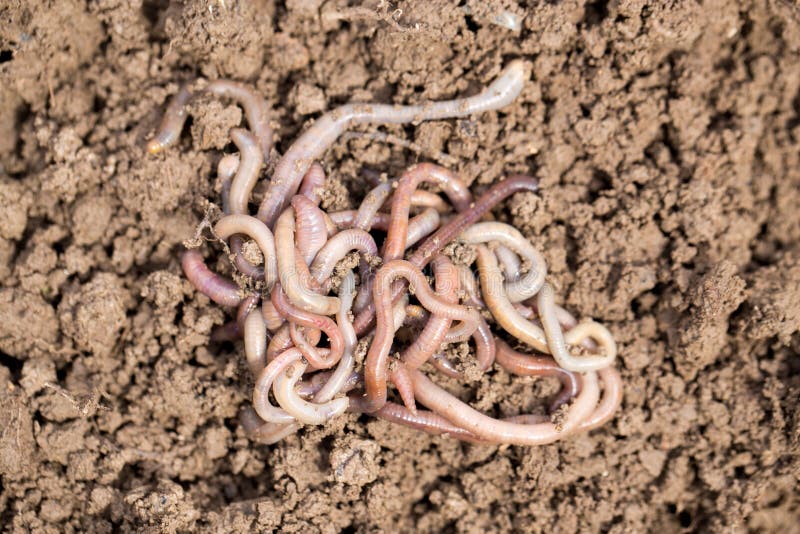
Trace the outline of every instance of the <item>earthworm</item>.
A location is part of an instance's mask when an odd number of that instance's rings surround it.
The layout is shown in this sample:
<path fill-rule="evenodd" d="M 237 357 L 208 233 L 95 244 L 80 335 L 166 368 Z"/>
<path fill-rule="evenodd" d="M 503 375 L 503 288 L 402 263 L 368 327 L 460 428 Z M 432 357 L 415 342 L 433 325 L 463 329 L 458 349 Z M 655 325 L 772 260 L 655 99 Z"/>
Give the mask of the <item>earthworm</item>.
<path fill-rule="evenodd" d="M 283 324 L 275 333 L 269 342 L 267 348 L 266 357 L 267 363 L 273 360 L 276 355 L 293 346 L 289 328 L 289 324 Z M 304 336 L 309 343 L 313 346 L 317 345 L 321 336 L 321 332 L 317 329 L 306 329 Z"/>
<path fill-rule="evenodd" d="M 477 245 L 480 285 L 484 300 L 496 321 L 510 334 L 540 352 L 549 353 L 546 336 L 542 328 L 523 318 L 510 302 L 505 292 L 503 277 L 494 254 L 484 245 Z"/>
<path fill-rule="evenodd" d="M 452 323 L 452 319 L 446 316 L 433 314 L 428 321 L 423 330 L 401 356 L 401 361 L 410 369 L 416 369 L 426 362 L 441 345 Z M 456 295 L 459 288 L 458 272 L 450 260 L 444 256 L 437 256 L 432 265 L 434 270 L 436 294 L 451 305 L 457 303 Z"/>
<path fill-rule="evenodd" d="M 563 422 L 559 425 L 551 423 L 521 424 L 494 419 L 474 409 L 433 383 L 420 371 L 411 371 L 415 395 L 418 401 L 441 415 L 453 423 L 480 438 L 493 443 L 504 443 L 520 445 L 540 445 L 552 443 L 568 435 L 580 427 L 581 423 L 589 417 L 595 409 L 599 398 L 599 389 L 597 375 L 591 372 L 583 376 L 580 392 L 571 405 Z"/>
<path fill-rule="evenodd" d="M 295 422 L 295 418 L 283 409 L 275 406 L 270 403 L 269 396 L 269 392 L 276 377 L 281 373 L 285 372 L 288 367 L 292 364 L 300 361 L 302 355 L 298 349 L 294 348 L 290 348 L 280 353 L 273 359 L 262 369 L 257 377 L 254 392 L 253 401 L 253 405 L 259 417 L 267 422 L 278 423 L 283 424 Z"/>
<path fill-rule="evenodd" d="M 262 303 L 261 310 L 262 316 L 265 322 L 266 327 L 269 331 L 274 332 L 280 328 L 285 323 L 284 319 L 269 300 L 267 300 Z"/>
<path fill-rule="evenodd" d="M 441 353 L 435 353 L 429 361 L 438 371 L 448 377 L 456 379 L 463 379 L 463 375 L 450 360 Z"/>
<path fill-rule="evenodd" d="M 582 422 L 580 430 L 588 431 L 596 428 L 604 424 L 612 418 L 614 414 L 621 404 L 623 395 L 621 378 L 619 373 L 614 367 L 609 367 L 597 371 L 598 375 L 602 381 L 604 386 L 603 395 L 600 403 L 588 419 Z"/>
<path fill-rule="evenodd" d="M 260 443 L 268 445 L 276 443 L 288 436 L 295 433 L 302 425 L 296 423 L 282 424 L 270 423 L 263 421 L 257 414 L 253 408 L 249 406 L 245 406 L 240 412 L 239 419 L 241 424 L 249 438 Z"/>
<path fill-rule="evenodd" d="M 323 189 L 326 178 L 324 170 L 320 164 L 315 161 L 309 168 L 304 176 L 300 187 L 299 194 L 307 198 L 317 206 L 321 201 L 321 193 Z"/>
<path fill-rule="evenodd" d="M 353 302 L 355 290 L 355 277 L 351 270 L 343 277 L 338 293 L 341 303 L 340 309 L 337 313 L 337 324 L 344 340 L 344 351 L 337 367 L 324 386 L 314 397 L 315 402 L 326 402 L 338 393 L 343 391 L 351 376 L 354 363 L 354 351 L 358 341 L 350 317 L 350 312 Z"/>
<path fill-rule="evenodd" d="M 311 275 L 317 282 L 321 283 L 331 275 L 337 263 L 351 251 L 356 250 L 366 257 L 370 258 L 377 255 L 377 246 L 372 236 L 363 230 L 353 228 L 341 231 L 331 238 L 318 252 L 310 268 Z"/>
<path fill-rule="evenodd" d="M 316 369 L 327 369 L 338 363 L 344 352 L 344 340 L 341 332 L 334 321 L 328 317 L 303 310 L 290 303 L 280 284 L 276 284 L 272 292 L 272 302 L 278 311 L 293 321 L 305 327 L 322 330 L 328 337 L 330 344 L 330 353 L 326 359 L 308 360 Z"/>
<path fill-rule="evenodd" d="M 234 307 L 239 305 L 243 299 L 240 288 L 235 284 L 210 270 L 206 265 L 200 252 L 196 250 L 186 250 L 181 255 L 181 265 L 186 277 L 199 292 L 205 295 L 218 304 L 223 306 Z"/>
<path fill-rule="evenodd" d="M 404 260 L 393 260 L 383 265 L 378 271 L 375 278 L 374 295 L 378 319 L 374 339 L 367 355 L 364 368 L 365 378 L 365 389 L 368 401 L 366 405 L 373 411 L 379 409 L 386 401 L 386 378 L 389 360 L 388 358 L 394 336 L 391 285 L 394 280 L 401 277 L 409 281 L 410 286 L 416 297 L 432 315 L 441 315 L 451 319 L 458 320 L 474 329 L 479 321 L 477 312 L 449 302 L 435 294 L 428 286 L 424 276 L 418 268 Z"/>
<path fill-rule="evenodd" d="M 281 216 L 275 225 L 275 237 L 277 253 L 278 274 L 281 285 L 291 303 L 302 310 L 325 316 L 335 314 L 340 306 L 339 298 L 320 295 L 310 290 L 306 284 L 310 280 L 306 278 L 302 279 L 297 270 L 295 248 L 295 222 L 294 211 L 290 207 Z"/>
<path fill-rule="evenodd" d="M 537 299 L 540 315 L 550 352 L 561 367 L 571 371 L 582 372 L 595 371 L 610 366 L 616 357 L 616 345 L 613 338 L 606 328 L 598 323 L 592 322 L 580 323 L 564 334 L 556 316 L 554 308 L 554 296 L 552 287 L 548 284 L 544 284 L 539 293 Z M 585 337 L 591 337 L 600 344 L 602 350 L 598 354 L 577 357 L 570 353 L 568 345 L 578 345 Z"/>
<path fill-rule="evenodd" d="M 523 258 L 528 265 L 528 272 L 515 280 L 509 280 L 505 282 L 504 289 L 507 299 L 512 302 L 520 302 L 536 295 L 544 282 L 546 274 L 545 260 L 541 254 L 518 230 L 507 224 L 496 222 L 481 222 L 473 225 L 460 234 L 460 239 L 467 243 L 474 244 L 492 242 L 497 242 L 513 250 Z M 492 289 L 500 291 L 500 287 Z"/>
<path fill-rule="evenodd" d="M 227 154 L 220 159 L 217 166 L 217 172 L 221 185 L 222 209 L 224 214 L 227 215 L 231 213 L 230 200 L 230 191 L 233 177 L 236 173 L 239 166 L 239 159 L 238 155 L 232 154 Z"/>
<path fill-rule="evenodd" d="M 243 299 L 237 308 L 236 319 L 214 329 L 211 334 L 211 341 L 215 342 L 234 341 L 242 338 L 244 334 L 246 318 L 252 310 L 256 308 L 260 299 L 260 295 L 251 294 Z"/>
<path fill-rule="evenodd" d="M 314 403 L 306 401 L 299 396 L 295 390 L 295 385 L 305 371 L 307 364 L 298 361 L 289 365 L 287 369 L 276 377 L 273 388 L 275 398 L 285 411 L 295 418 L 298 422 L 315 425 L 323 424 L 332 418 L 342 413 L 347 409 L 349 402 L 347 396 L 334 399 L 324 403 Z"/>
<path fill-rule="evenodd" d="M 214 226 L 214 233 L 224 240 L 235 234 L 243 234 L 254 240 L 262 253 L 264 262 L 264 279 L 267 289 L 271 288 L 278 277 L 278 267 L 275 260 L 276 254 L 275 240 L 271 231 L 260 221 L 254 217 L 243 214 L 230 214 L 222 217 Z"/>
<path fill-rule="evenodd" d="M 393 189 L 393 183 L 388 181 L 379 184 L 367 193 L 361 203 L 351 224 L 355 228 L 369 231 L 373 226 L 375 217 L 379 210 L 390 195 Z"/>
<path fill-rule="evenodd" d="M 388 402 L 380 409 L 370 414 L 389 422 L 399 424 L 416 430 L 420 430 L 433 435 L 446 435 L 464 441 L 477 444 L 485 444 L 487 443 L 468 431 L 456 425 L 434 412 L 418 409 L 415 413 L 403 406 L 392 402 Z"/>
<path fill-rule="evenodd" d="M 452 172 L 437 165 L 427 163 L 423 163 L 406 170 L 403 175 L 398 181 L 392 199 L 390 224 L 382 255 L 384 261 L 390 261 L 394 259 L 401 258 L 407 247 L 407 230 L 412 194 L 422 182 L 430 182 L 440 184 L 458 211 L 467 210 L 472 199 L 471 194 L 462 181 Z"/>
<path fill-rule="evenodd" d="M 414 217 L 408 222 L 406 242 L 406 249 L 410 248 L 423 238 L 431 233 L 438 228 L 441 219 L 439 214 L 434 208 L 429 208 Z"/>
<path fill-rule="evenodd" d="M 244 324 L 244 343 L 246 360 L 249 368 L 253 375 L 257 376 L 258 372 L 266 366 L 267 328 L 261 310 L 247 315 Z"/>
<path fill-rule="evenodd" d="M 207 85 L 203 91 L 218 96 L 235 100 L 243 107 L 248 124 L 258 141 L 264 160 L 269 160 L 270 151 L 273 144 L 272 139 L 272 130 L 269 123 L 269 109 L 266 101 L 251 88 L 244 84 L 227 80 L 215 80 Z"/>
<path fill-rule="evenodd" d="M 186 106 L 191 98 L 191 93 L 187 86 L 182 86 L 174 97 L 170 101 L 165 111 L 161 122 L 155 135 L 147 144 L 147 151 L 151 154 L 156 154 L 164 149 L 177 143 L 184 123 L 186 119 L 187 113 Z"/>
<path fill-rule="evenodd" d="M 298 349 L 299 349 L 305 359 L 312 362 L 322 361 L 322 357 L 318 348 L 309 342 L 301 330 L 302 326 L 293 321 L 289 321 L 289 331 L 292 344 Z"/>
<path fill-rule="evenodd" d="M 350 104 L 342 106 L 322 116 L 296 140 L 278 162 L 267 190 L 258 211 L 258 217 L 269 226 L 273 224 L 299 186 L 300 181 L 313 161 L 318 160 L 343 132 L 357 124 L 370 123 L 402 123 L 460 117 L 504 107 L 512 102 L 520 93 L 528 76 L 527 68 L 521 60 L 513 60 L 503 71 L 483 92 L 476 96 L 445 101 L 427 103 L 422 105 L 405 106 L 373 104 Z"/>
<path fill-rule="evenodd" d="M 343 210 L 330 213 L 329 215 L 334 224 L 339 228 L 343 228 L 358 227 L 356 223 L 358 212 L 357 210 Z M 388 213 L 375 213 L 366 226 L 368 229 L 386 231 L 388 228 L 390 217 Z"/>
<path fill-rule="evenodd" d="M 560 367 L 551 357 L 524 354 L 514 350 L 502 340 L 497 340 L 496 360 L 499 365 L 511 373 L 520 376 L 552 376 L 558 378 L 561 384 L 561 391 L 550 401 L 550 413 L 554 412 L 561 406 L 577 395 L 580 389 L 580 383 L 577 375 Z"/>
<path fill-rule="evenodd" d="M 470 267 L 465 265 L 457 265 L 459 276 L 459 284 L 462 289 L 463 299 L 465 304 L 482 308 L 487 307 L 480 295 L 478 284 Z"/>
<path fill-rule="evenodd" d="M 248 214 L 247 205 L 253 189 L 257 181 L 263 161 L 263 157 L 258 145 L 257 138 L 247 130 L 240 128 L 235 128 L 230 131 L 231 137 L 241 154 L 237 170 L 231 184 L 229 200 L 231 214 Z"/>
<path fill-rule="evenodd" d="M 296 230 L 295 239 L 297 248 L 306 264 L 310 265 L 319 251 L 327 241 L 328 237 L 324 213 L 314 202 L 302 195 L 297 195 L 292 198 L 291 205 L 296 215 Z"/>
<path fill-rule="evenodd" d="M 438 194 L 425 190 L 417 189 L 411 194 L 410 205 L 414 207 L 429 208 L 435 209 L 438 213 L 446 213 L 450 211 L 450 207 Z"/>
<path fill-rule="evenodd" d="M 522 263 L 519 256 L 512 250 L 504 245 L 497 244 L 494 249 L 495 254 L 503 271 L 506 282 L 518 280 L 522 272 Z"/>

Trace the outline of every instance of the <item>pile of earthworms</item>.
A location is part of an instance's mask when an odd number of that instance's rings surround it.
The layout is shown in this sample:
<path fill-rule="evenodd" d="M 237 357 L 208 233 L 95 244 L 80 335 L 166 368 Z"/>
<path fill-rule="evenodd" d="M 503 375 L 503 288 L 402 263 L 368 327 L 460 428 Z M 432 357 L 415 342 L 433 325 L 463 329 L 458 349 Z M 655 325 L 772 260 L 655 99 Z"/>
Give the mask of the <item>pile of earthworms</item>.
<path fill-rule="evenodd" d="M 267 103 L 247 86 L 231 81 L 213 81 L 195 94 L 184 88 L 173 98 L 148 149 L 153 155 L 178 142 L 190 102 L 198 93 L 230 99 L 242 106 L 250 129 L 234 128 L 230 136 L 239 153 L 223 155 L 217 169 L 222 185 L 222 217 L 212 225 L 212 236 L 222 241 L 237 273 L 238 284 L 210 270 L 197 249 L 186 250 L 181 259 L 183 270 L 196 289 L 224 307 L 238 308 L 235 320 L 214 332 L 214 341 L 243 338 L 247 364 L 255 379 L 253 407 L 242 412 L 241 422 L 252 439 L 272 444 L 305 425 L 321 425 L 346 411 L 369 414 L 433 434 L 443 434 L 475 443 L 546 444 L 601 425 L 612 417 L 621 402 L 621 380 L 613 366 L 617 347 L 607 328 L 591 320 L 579 321 L 554 302 L 553 287 L 546 282 L 546 265 L 542 255 L 515 227 L 493 220 L 490 210 L 516 192 L 539 190 L 536 179 L 519 175 L 508 177 L 474 198 L 464 182 L 450 170 L 430 163 L 417 164 L 395 180 L 378 179 L 356 210 L 325 212 L 319 207 L 326 174 L 316 161 L 353 124 L 406 123 L 467 116 L 504 107 L 518 96 L 529 74 L 523 62 L 513 60 L 485 90 L 476 96 L 413 106 L 349 104 L 322 116 L 278 159 L 254 217 L 248 211 L 261 171 L 273 148 Z M 498 420 L 479 411 L 436 384 L 425 371 L 464 381 L 466 368 L 487 378 L 495 364 L 514 375 L 558 378 L 562 389 L 549 403 L 549 415 L 518 415 Z M 470 356 L 452 361 L 453 343 L 461 349 L 471 343 Z M 445 197 L 419 187 L 432 183 Z M 390 384 L 401 402 L 390 401 Z"/>

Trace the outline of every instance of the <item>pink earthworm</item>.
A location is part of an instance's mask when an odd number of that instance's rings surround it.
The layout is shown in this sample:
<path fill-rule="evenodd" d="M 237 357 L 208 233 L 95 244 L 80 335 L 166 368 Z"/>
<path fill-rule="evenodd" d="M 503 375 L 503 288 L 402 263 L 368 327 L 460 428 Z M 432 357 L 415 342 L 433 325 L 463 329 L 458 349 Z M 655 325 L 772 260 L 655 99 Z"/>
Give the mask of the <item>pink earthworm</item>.
<path fill-rule="evenodd" d="M 319 251 L 325 244 L 328 239 L 327 227 L 324 213 L 314 202 L 302 195 L 297 195 L 292 198 L 291 205 L 296 215 L 296 226 L 295 239 L 297 248 L 306 264 L 310 266 Z"/>
<path fill-rule="evenodd" d="M 251 216 L 242 214 L 231 214 L 223 217 L 215 224 L 214 229 L 215 234 L 224 240 L 235 234 L 243 234 L 253 239 L 259 247 L 264 259 L 264 279 L 267 289 L 271 288 L 278 277 L 278 267 L 275 260 L 276 254 L 275 240 L 270 230 L 257 219 Z"/>
<path fill-rule="evenodd" d="M 187 86 L 182 86 L 176 95 L 172 97 L 165 111 L 161 122 L 155 135 L 147 144 L 147 151 L 151 154 L 156 154 L 170 146 L 174 145 L 178 140 L 187 115 L 186 107 L 192 96 Z"/>
<path fill-rule="evenodd" d="M 358 211 L 354 210 L 345 210 L 330 213 L 329 215 L 334 224 L 339 228 L 345 229 L 357 226 L 356 222 L 358 217 Z M 390 217 L 387 213 L 375 213 L 370 221 L 362 229 L 378 230 L 385 231 L 388 229 Z"/>
<path fill-rule="evenodd" d="M 434 209 L 439 213 L 446 213 L 452 209 L 438 194 L 426 190 L 418 189 L 411 194 L 410 203 L 411 207 L 424 208 L 430 208 Z"/>
<path fill-rule="evenodd" d="M 244 298 L 240 288 L 235 284 L 210 270 L 206 265 L 201 254 L 196 250 L 186 250 L 181 255 L 181 265 L 186 277 L 199 292 L 205 295 L 218 304 L 229 307 L 238 306 Z"/>
<path fill-rule="evenodd" d="M 250 87 L 242 83 L 226 80 L 215 80 L 207 85 L 202 91 L 225 98 L 229 98 L 238 102 L 244 110 L 247 121 L 257 140 L 265 161 L 269 159 L 271 149 L 273 145 L 269 114 L 269 108 L 265 100 Z"/>
<path fill-rule="evenodd" d="M 412 254 L 409 259 L 412 264 L 420 268 L 424 267 L 434 255 L 449 243 L 466 228 L 478 220 L 491 209 L 499 203 L 515 193 L 525 191 L 534 192 L 538 191 L 538 180 L 524 175 L 515 175 L 492 186 L 466 210 L 460 213 L 442 226 L 425 240 Z M 373 304 L 359 312 L 354 321 L 354 327 L 358 335 L 362 335 L 370 328 L 375 317 L 375 309 Z M 393 289 L 392 299 L 397 299 L 406 286 L 401 284 Z"/>
<path fill-rule="evenodd" d="M 561 383 L 561 390 L 550 403 L 550 413 L 554 412 L 562 405 L 567 403 L 579 393 L 580 387 L 579 377 L 574 373 L 561 368 L 551 357 L 525 354 L 514 350 L 502 340 L 497 340 L 496 362 L 510 373 L 520 376 L 550 376 L 558 378 Z"/>
<path fill-rule="evenodd" d="M 476 311 L 449 302 L 435 294 L 428 286 L 425 277 L 419 269 L 405 260 L 394 260 L 383 265 L 376 274 L 374 291 L 376 308 L 379 312 L 375 335 L 366 358 L 364 372 L 367 403 L 371 411 L 379 409 L 386 401 L 386 385 L 390 351 L 395 330 L 394 325 L 391 285 L 394 280 L 401 277 L 407 279 L 416 298 L 434 315 L 441 315 L 461 322 L 475 328 L 479 317 Z"/>
<path fill-rule="evenodd" d="M 462 379 L 464 378 L 462 374 L 452 362 L 441 353 L 435 353 L 429 361 L 438 371 L 448 377 L 456 379 Z"/>
<path fill-rule="evenodd" d="M 303 310 L 290 303 L 280 284 L 276 284 L 272 292 L 272 302 L 278 311 L 285 315 L 291 320 L 308 328 L 319 329 L 328 336 L 330 344 L 330 353 L 327 358 L 314 361 L 308 360 L 316 369 L 327 369 L 338 363 L 344 352 L 344 340 L 341 332 L 334 321 L 328 317 Z"/>
<path fill-rule="evenodd" d="M 291 415 L 299 422 L 306 424 L 317 425 L 324 424 L 332 418 L 346 411 L 350 400 L 346 397 L 341 397 L 321 403 L 306 401 L 300 397 L 295 389 L 296 384 L 307 368 L 307 364 L 297 361 L 288 366 L 285 371 L 276 376 L 273 387 L 273 392 L 277 401 L 284 410 Z"/>
<path fill-rule="evenodd" d="M 371 229 L 375 221 L 377 215 L 381 207 L 390 196 L 393 189 L 393 183 L 387 181 L 378 184 L 371 190 L 367 194 L 362 201 L 351 224 L 352 227 L 367 231 Z"/>
<path fill-rule="evenodd" d="M 371 104 L 350 104 L 342 106 L 322 116 L 293 143 L 277 164 L 272 179 L 259 208 L 258 217 L 271 227 L 287 205 L 290 198 L 297 190 L 304 175 L 313 161 L 318 160 L 343 132 L 357 124 L 372 123 L 404 123 L 460 117 L 504 107 L 512 102 L 520 93 L 529 74 L 523 61 L 514 59 L 483 92 L 476 96 L 411 106 Z"/>
<path fill-rule="evenodd" d="M 290 334 L 289 324 L 285 322 L 275 333 L 269 342 L 267 348 L 266 357 L 267 363 L 273 360 L 276 355 L 293 346 Z M 316 347 L 321 337 L 321 332 L 317 329 L 306 329 L 305 334 L 305 338 L 311 345 Z"/>
<path fill-rule="evenodd" d="M 507 280 L 504 286 L 505 296 L 513 303 L 525 300 L 537 294 L 544 283 L 546 272 L 545 260 L 541 253 L 515 228 L 507 224 L 496 222 L 482 222 L 473 225 L 461 233 L 460 238 L 467 243 L 472 244 L 495 242 L 499 243 L 519 254 L 528 265 L 527 273 L 516 280 Z M 499 287 L 492 290 L 502 290 Z"/>
<path fill-rule="evenodd" d="M 278 442 L 288 436 L 297 432 L 301 425 L 296 422 L 285 424 L 270 423 L 262 420 L 251 406 L 245 406 L 240 412 L 239 417 L 240 423 L 248 436 L 252 440 L 266 445 L 270 445 Z"/>
<path fill-rule="evenodd" d="M 465 185 L 453 172 L 436 165 L 428 163 L 423 163 L 406 170 L 398 181 L 392 198 L 391 209 L 391 218 L 382 256 L 384 261 L 389 261 L 401 258 L 407 247 L 407 235 L 409 214 L 411 203 L 411 196 L 422 182 L 431 182 L 441 185 L 458 211 L 468 210 L 473 197 Z"/>
<path fill-rule="evenodd" d="M 299 326 L 295 321 L 289 321 L 289 332 L 292 343 L 302 354 L 305 359 L 312 362 L 323 360 L 320 349 L 317 348 L 315 344 L 310 343 L 304 334 L 301 330 L 302 326 Z"/>
<path fill-rule="evenodd" d="M 300 187 L 299 194 L 307 198 L 317 206 L 321 201 L 321 193 L 324 188 L 326 177 L 324 170 L 320 164 L 315 161 L 309 168 L 304 176 Z"/>
<path fill-rule="evenodd" d="M 434 435 L 441 435 L 455 438 L 464 441 L 477 444 L 486 444 L 486 442 L 463 428 L 452 423 L 445 418 L 432 411 L 424 410 L 417 410 L 413 412 L 401 405 L 389 401 L 377 411 L 367 412 L 367 406 L 355 405 L 352 397 L 350 410 L 359 413 L 367 413 L 380 419 Z"/>
<path fill-rule="evenodd" d="M 261 296 L 255 295 L 249 295 L 243 299 L 237 308 L 237 312 L 236 319 L 214 329 L 211 334 L 211 341 L 216 342 L 231 341 L 235 341 L 242 338 L 245 334 L 245 325 L 246 319 L 252 310 L 256 308 Z"/>
<path fill-rule="evenodd" d="M 564 438 L 580 428 L 582 422 L 588 419 L 596 409 L 599 396 L 598 376 L 593 372 L 585 374 L 582 379 L 581 390 L 569 408 L 564 421 L 557 425 L 553 423 L 522 424 L 494 419 L 474 409 L 435 384 L 420 371 L 410 371 L 414 384 L 414 392 L 418 401 L 440 415 L 479 438 L 492 443 L 502 443 L 520 445 L 540 445 L 552 443 Z"/>
<path fill-rule="evenodd" d="M 309 279 L 301 276 L 297 269 L 295 245 L 295 223 L 294 210 L 290 207 L 281 216 L 275 225 L 275 239 L 276 243 L 278 272 L 280 283 L 292 305 L 305 311 L 324 316 L 335 314 L 340 306 L 339 298 L 321 295 L 313 291 L 308 287 Z"/>

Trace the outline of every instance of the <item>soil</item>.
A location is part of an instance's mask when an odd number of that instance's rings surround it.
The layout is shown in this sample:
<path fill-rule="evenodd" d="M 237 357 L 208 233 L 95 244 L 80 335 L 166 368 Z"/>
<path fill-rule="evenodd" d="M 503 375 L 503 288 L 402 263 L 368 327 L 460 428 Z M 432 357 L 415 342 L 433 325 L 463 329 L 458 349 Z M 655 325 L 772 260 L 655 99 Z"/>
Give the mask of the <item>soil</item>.
<path fill-rule="evenodd" d="M 796 532 L 800 521 L 800 333 L 800 10 L 791 0 L 617 1 L 495 2 L 290 0 L 283 3 L 239 1 L 5 0 L 0 8 L 0 525 L 12 532 L 348 531 L 733 531 Z M 224 313 L 182 278 L 176 253 L 219 195 L 213 172 L 230 127 L 241 120 L 241 111 L 227 103 L 198 100 L 180 145 L 155 158 L 143 151 L 168 98 L 184 82 L 225 77 L 251 83 L 268 99 L 280 153 L 319 114 L 347 101 L 411 103 L 477 93 L 514 56 L 529 60 L 533 77 L 513 106 L 467 119 L 365 129 L 407 141 L 406 146 L 361 134 L 340 141 L 326 156 L 326 206 L 352 206 L 367 187 L 362 168 L 392 175 L 443 152 L 476 192 L 509 173 L 527 172 L 541 179 L 541 194 L 518 194 L 494 214 L 514 224 L 543 250 L 562 301 L 573 313 L 605 322 L 618 341 L 626 395 L 619 416 L 599 430 L 548 447 L 478 447 L 350 415 L 322 428 L 309 428 L 273 447 L 252 444 L 237 423 L 238 408 L 249 401 L 252 385 L 237 344 L 210 345 L 209 332 L 227 319 Z M 541 405 L 552 385 L 496 373 L 462 386 L 462 395 L 482 409 L 505 415 Z M 517 30 L 496 24 L 504 10 L 520 16 Z"/>

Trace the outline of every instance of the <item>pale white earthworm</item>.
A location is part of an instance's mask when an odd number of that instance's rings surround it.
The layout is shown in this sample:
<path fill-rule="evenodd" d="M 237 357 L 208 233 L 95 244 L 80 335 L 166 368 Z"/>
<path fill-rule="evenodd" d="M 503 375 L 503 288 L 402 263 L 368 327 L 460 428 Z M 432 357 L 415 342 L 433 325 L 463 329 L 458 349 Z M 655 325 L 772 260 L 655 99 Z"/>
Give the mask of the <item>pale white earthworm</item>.
<path fill-rule="evenodd" d="M 250 87 L 242 83 L 226 80 L 215 80 L 207 85 L 203 91 L 218 96 L 235 100 L 243 107 L 248 124 L 258 140 L 264 160 L 269 160 L 270 151 L 273 144 L 272 139 L 272 130 L 269 123 L 269 108 L 265 100 Z"/>
<path fill-rule="evenodd" d="M 309 402 L 301 398 L 295 389 L 296 384 L 307 368 L 307 364 L 298 361 L 289 365 L 286 370 L 276 376 L 273 388 L 273 392 L 277 401 L 283 409 L 301 423 L 313 425 L 324 424 L 332 418 L 346 411 L 349 401 L 347 397 L 341 397 L 323 403 Z"/>
<path fill-rule="evenodd" d="M 540 316 L 551 354 L 561 367 L 570 371 L 581 372 L 596 371 L 610 366 L 616 357 L 617 349 L 613 337 L 605 327 L 593 321 L 579 323 L 565 334 L 562 330 L 555 312 L 554 295 L 552 287 L 545 283 L 539 293 L 537 299 Z M 584 339 L 590 337 L 599 345 L 598 354 L 582 356 L 575 356 L 569 350 L 568 345 L 579 345 Z"/>
<path fill-rule="evenodd" d="M 272 405 L 269 398 L 269 393 L 277 376 L 286 371 L 289 366 L 300 361 L 303 356 L 297 348 L 290 348 L 280 353 L 261 370 L 256 380 L 253 398 L 253 405 L 259 417 L 267 422 L 283 424 L 293 423 L 296 419 L 282 408 Z"/>
<path fill-rule="evenodd" d="M 504 107 L 512 102 L 520 93 L 528 76 L 528 71 L 523 61 L 514 59 L 485 90 L 477 96 L 410 106 L 371 104 L 346 104 L 322 116 L 296 140 L 278 162 L 272 178 L 258 211 L 258 218 L 272 226 L 298 188 L 303 176 L 314 161 L 319 159 L 344 131 L 357 124 L 370 123 L 406 123 L 427 120 L 462 117 Z"/>
<path fill-rule="evenodd" d="M 263 157 L 256 138 L 247 130 L 240 128 L 233 128 L 230 133 L 231 137 L 241 154 L 236 174 L 231 183 L 229 200 L 230 214 L 248 214 L 247 206 L 253 189 L 257 181 L 263 161 Z"/>
<path fill-rule="evenodd" d="M 344 339 L 345 350 L 339 363 L 326 383 L 314 397 L 314 402 L 321 403 L 331 400 L 337 393 L 341 392 L 351 377 L 354 364 L 354 351 L 358 341 L 350 316 L 355 290 L 355 276 L 351 270 L 343 278 L 338 293 L 341 303 L 341 307 L 337 314 L 337 323 Z"/>
<path fill-rule="evenodd" d="M 496 242 L 501 244 L 516 252 L 528 265 L 528 272 L 514 280 L 506 280 L 505 285 L 505 292 L 508 299 L 512 302 L 520 302 L 536 295 L 544 282 L 546 274 L 546 265 L 542 255 L 518 230 L 507 224 L 496 222 L 481 222 L 473 225 L 461 233 L 460 239 L 469 244 Z"/>
<path fill-rule="evenodd" d="M 354 229 L 343 230 L 331 237 L 319 251 L 310 267 L 311 275 L 317 282 L 321 283 L 330 277 L 337 263 L 351 251 L 358 251 L 366 258 L 371 258 L 377 255 L 378 250 L 373 237 L 366 230 Z"/>
<path fill-rule="evenodd" d="M 232 214 L 223 217 L 217 222 L 214 228 L 214 233 L 224 240 L 235 234 L 244 234 L 254 240 L 262 253 L 264 260 L 264 280 L 267 288 L 271 288 L 274 284 L 278 277 L 278 266 L 276 262 L 276 251 L 275 242 L 272 232 L 260 221 L 254 217 L 242 214 Z"/>
<path fill-rule="evenodd" d="M 255 310 L 251 313 L 248 313 L 244 322 L 244 342 L 246 361 L 251 372 L 256 376 L 266 365 L 267 333 L 267 327 L 262 314 L 261 310 Z"/>
<path fill-rule="evenodd" d="M 288 436 L 294 433 L 302 426 L 296 422 L 284 424 L 270 423 L 262 420 L 251 406 L 245 406 L 240 412 L 239 419 L 241 424 L 249 438 L 257 442 L 268 445 L 276 443 Z"/>

